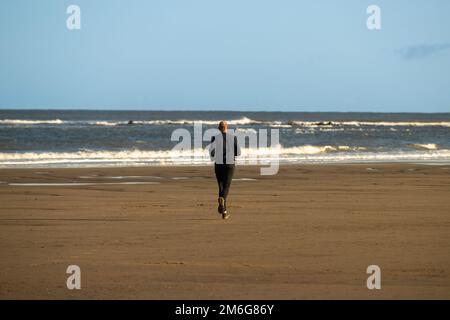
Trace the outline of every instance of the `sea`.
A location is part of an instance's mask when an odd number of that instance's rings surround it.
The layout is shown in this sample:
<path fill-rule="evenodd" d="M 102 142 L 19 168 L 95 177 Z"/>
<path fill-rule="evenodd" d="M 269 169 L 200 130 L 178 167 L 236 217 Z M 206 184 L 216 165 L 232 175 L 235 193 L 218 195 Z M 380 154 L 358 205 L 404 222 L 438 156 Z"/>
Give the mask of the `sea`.
<path fill-rule="evenodd" d="M 237 159 L 237 165 L 265 164 L 269 161 L 278 161 L 282 164 L 309 164 L 405 162 L 435 164 L 450 164 L 450 113 L 361 113 L 301 112 L 242 112 L 190 111 L 109 111 L 77 110 L 0 110 L 0 168 L 76 167 L 132 166 L 208 165 L 212 163 L 208 153 L 209 136 L 205 133 L 215 131 L 220 120 L 228 121 L 230 129 L 242 138 L 242 156 Z M 184 139 L 184 147 L 180 149 L 180 142 Z M 194 124 L 202 129 L 194 131 Z M 257 145 L 250 141 L 256 137 Z M 185 147 L 189 139 L 190 148 Z M 195 140 L 200 140 L 200 146 Z M 266 139 L 266 144 L 260 143 Z"/>

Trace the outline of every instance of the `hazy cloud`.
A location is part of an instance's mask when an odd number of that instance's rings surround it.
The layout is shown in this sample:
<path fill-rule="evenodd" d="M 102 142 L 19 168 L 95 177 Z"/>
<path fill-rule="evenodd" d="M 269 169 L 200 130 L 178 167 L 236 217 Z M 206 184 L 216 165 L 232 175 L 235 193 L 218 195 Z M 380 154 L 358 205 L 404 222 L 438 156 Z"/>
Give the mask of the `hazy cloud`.
<path fill-rule="evenodd" d="M 406 60 L 417 59 L 425 58 L 435 54 L 442 51 L 449 50 L 450 48 L 450 43 L 443 43 L 439 44 L 423 45 L 407 46 L 402 48 L 398 51 L 401 56 Z"/>

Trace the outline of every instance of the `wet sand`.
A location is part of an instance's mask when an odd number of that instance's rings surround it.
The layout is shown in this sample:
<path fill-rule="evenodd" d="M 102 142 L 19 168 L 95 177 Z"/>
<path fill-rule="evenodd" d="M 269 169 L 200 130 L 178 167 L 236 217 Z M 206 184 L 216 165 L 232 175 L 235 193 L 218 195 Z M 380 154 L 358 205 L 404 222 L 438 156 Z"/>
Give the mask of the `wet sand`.
<path fill-rule="evenodd" d="M 260 176 L 257 167 L 238 167 L 229 200 L 230 220 L 222 220 L 217 213 L 216 184 L 211 167 L 169 167 L 74 169 L 0 169 L 0 299 L 24 298 L 29 299 L 245 299 L 397 299 L 425 298 L 450 299 L 450 166 L 431 166 L 411 164 L 356 164 L 352 165 L 321 165 L 283 166 L 277 176 Z M 368 290 L 366 286 L 366 268 L 371 264 L 379 265 L 382 273 L 381 290 Z M 73 264 L 81 267 L 82 290 L 66 289 L 66 267 Z"/>

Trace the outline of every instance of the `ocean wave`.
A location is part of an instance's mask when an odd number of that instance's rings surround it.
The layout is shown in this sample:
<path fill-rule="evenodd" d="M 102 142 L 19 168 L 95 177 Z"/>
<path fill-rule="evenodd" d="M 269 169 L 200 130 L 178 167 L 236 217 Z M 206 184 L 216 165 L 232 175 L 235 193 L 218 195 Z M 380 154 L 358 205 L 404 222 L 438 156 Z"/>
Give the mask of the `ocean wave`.
<path fill-rule="evenodd" d="M 410 122 L 403 122 L 373 121 L 323 121 L 319 122 L 311 121 L 289 121 L 288 123 L 294 126 L 307 127 L 322 127 L 345 126 L 353 126 L 357 127 L 364 126 L 378 126 L 395 127 L 399 126 L 410 127 L 420 127 L 433 126 L 450 127 L 450 122 L 444 122 L 446 121 L 438 122 L 416 122 L 418 121 Z"/>
<path fill-rule="evenodd" d="M 240 128 L 235 131 L 235 133 L 236 135 L 241 134 L 248 134 L 250 133 L 257 134 L 257 130 L 253 128 Z"/>
<path fill-rule="evenodd" d="M 103 121 L 97 121 L 93 122 L 86 122 L 89 124 L 100 126 L 115 126 L 119 124 L 123 124 L 121 122 L 117 122 Z"/>
<path fill-rule="evenodd" d="M 20 152 L 0 153 L 0 167 L 64 166 L 84 166 L 103 166 L 114 165 L 118 166 L 129 165 L 203 165 L 211 163 L 207 149 L 196 149 L 194 150 L 132 150 L 112 151 L 104 150 L 100 151 L 90 150 L 71 152 Z M 429 161 L 440 160 L 450 161 L 450 149 L 435 150 L 431 148 L 426 150 L 404 151 L 378 152 L 368 151 L 365 147 L 351 146 L 324 146 L 302 145 L 304 146 L 286 147 L 278 146 L 274 147 L 253 149 L 249 148 L 243 148 L 241 157 L 237 158 L 237 163 L 249 163 L 254 164 L 277 160 L 288 163 L 327 162 L 368 161 L 415 161 L 425 160 Z"/>
<path fill-rule="evenodd" d="M 418 127 L 433 126 L 437 126 L 450 127 L 450 122 L 383 122 L 385 121 L 377 122 L 367 122 L 357 121 L 354 121 L 350 122 L 343 122 L 343 125 L 365 126 L 386 126 L 390 127 L 399 126 L 409 126 Z"/>
<path fill-rule="evenodd" d="M 430 144 L 410 144 L 406 145 L 414 149 L 421 150 L 436 150 L 438 149 L 438 145 L 433 143 L 428 143 Z"/>
<path fill-rule="evenodd" d="M 48 120 L 36 120 L 8 119 L 0 119 L 0 124 L 13 125 L 30 125 L 49 124 L 62 124 L 65 122 L 61 120 L 60 119 Z"/>
<path fill-rule="evenodd" d="M 439 122 L 421 122 L 417 121 L 407 122 L 403 121 L 399 122 L 381 121 L 303 121 L 298 120 L 282 121 L 274 121 L 256 120 L 246 117 L 242 117 L 238 119 L 227 120 L 229 125 L 263 125 L 275 128 L 302 127 L 305 128 L 321 128 L 325 130 L 329 128 L 344 127 L 378 126 L 395 127 L 422 127 L 431 126 L 450 127 L 450 122 L 443 121 Z M 24 125 L 28 126 L 33 125 L 83 125 L 106 126 L 131 125 L 191 125 L 195 122 L 200 122 L 204 125 L 217 125 L 220 120 L 203 120 L 199 119 L 193 120 L 182 119 L 176 120 L 165 119 L 147 120 L 135 120 L 131 119 L 127 121 L 99 120 L 69 120 L 53 119 L 45 120 L 11 119 L 0 119 L 0 125 Z"/>
<path fill-rule="evenodd" d="M 121 125 L 125 124 L 148 125 L 192 125 L 196 122 L 200 122 L 205 125 L 218 125 L 220 120 L 204 120 L 198 119 L 194 120 L 180 119 L 178 120 L 132 120 L 125 122 L 112 122 L 104 121 L 95 123 L 98 125 Z M 259 121 L 253 120 L 247 117 L 243 117 L 239 119 L 226 120 L 229 125 L 246 125 L 262 123 Z"/>
<path fill-rule="evenodd" d="M 342 152 L 357 151 L 362 151 L 367 149 L 364 147 L 339 146 L 333 146 L 327 145 L 323 146 L 305 145 L 303 146 L 291 147 L 285 148 L 281 148 L 278 150 L 279 154 L 284 155 L 311 155 L 325 153 L 337 152 L 342 151 Z"/>
<path fill-rule="evenodd" d="M 123 125 L 191 125 L 195 122 L 200 122 L 205 125 L 217 125 L 220 120 L 203 120 L 199 119 L 193 120 L 182 119 L 176 120 L 171 120 L 167 119 L 163 120 L 131 120 L 125 121 L 101 120 L 96 121 L 92 120 L 63 120 L 59 119 L 47 120 L 37 120 L 15 119 L 0 119 L 0 124 L 7 125 L 37 125 L 46 124 L 61 125 L 65 124 L 80 125 L 112 126 Z M 249 119 L 251 118 L 244 117 L 237 119 L 227 120 L 228 124 L 233 125 L 246 125 L 262 123 L 264 122 Z"/>
<path fill-rule="evenodd" d="M 53 159 L 57 160 L 64 159 L 90 159 L 94 160 L 111 159 L 143 159 L 193 156 L 191 155 L 201 156 L 208 155 L 208 150 L 204 148 L 188 150 L 139 150 L 135 149 L 131 150 L 112 151 L 106 150 L 83 150 L 72 152 L 12 152 L 0 153 L 0 161 L 17 160 L 32 160 Z M 344 151 L 358 151 L 365 150 L 365 147 L 335 146 L 319 146 L 307 145 L 292 147 L 283 147 L 279 145 L 274 147 L 248 148 L 242 148 L 242 156 L 279 154 L 283 155 L 294 154 L 292 155 L 304 154 L 302 155 Z"/>

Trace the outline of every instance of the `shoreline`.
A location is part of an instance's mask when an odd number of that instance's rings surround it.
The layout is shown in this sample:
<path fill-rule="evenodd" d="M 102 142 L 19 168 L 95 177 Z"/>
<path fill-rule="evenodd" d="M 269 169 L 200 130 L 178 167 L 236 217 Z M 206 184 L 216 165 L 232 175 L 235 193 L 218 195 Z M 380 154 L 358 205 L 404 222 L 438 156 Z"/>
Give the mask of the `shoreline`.
<path fill-rule="evenodd" d="M 100 169 L 104 168 L 108 169 L 121 168 L 181 168 L 197 167 L 195 168 L 210 167 L 214 165 L 212 162 L 208 164 L 144 164 L 140 163 L 135 165 L 91 165 L 79 166 L 81 165 L 67 166 L 55 166 L 51 165 L 33 166 L 8 166 L 4 167 L 0 166 L 0 170 L 25 170 L 48 169 Z M 323 161 L 312 162 L 280 162 L 278 167 L 291 166 L 337 166 L 341 165 L 345 166 L 358 165 L 367 165 L 371 164 L 376 165 L 439 165 L 445 166 L 450 164 L 450 159 L 448 160 L 432 160 L 388 161 L 365 160 L 344 162 L 344 161 L 327 162 Z M 268 167 L 268 164 L 236 164 L 236 167 L 244 168 L 249 167 Z"/>

